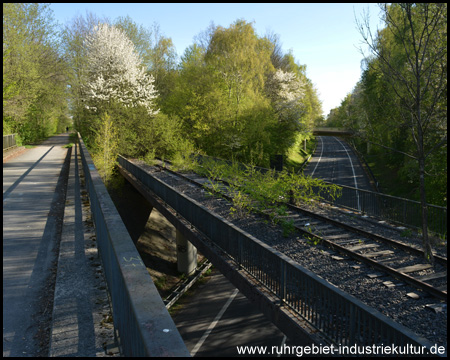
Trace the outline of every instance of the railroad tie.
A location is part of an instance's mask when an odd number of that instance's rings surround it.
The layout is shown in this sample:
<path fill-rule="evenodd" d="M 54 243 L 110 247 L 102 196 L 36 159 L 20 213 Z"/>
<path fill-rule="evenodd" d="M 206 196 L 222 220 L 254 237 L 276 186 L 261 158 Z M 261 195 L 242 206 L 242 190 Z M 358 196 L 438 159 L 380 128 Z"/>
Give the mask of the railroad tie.
<path fill-rule="evenodd" d="M 408 266 L 396 269 L 396 271 L 404 273 L 409 273 L 424 270 L 434 267 L 430 264 L 415 264 L 417 265 Z"/>

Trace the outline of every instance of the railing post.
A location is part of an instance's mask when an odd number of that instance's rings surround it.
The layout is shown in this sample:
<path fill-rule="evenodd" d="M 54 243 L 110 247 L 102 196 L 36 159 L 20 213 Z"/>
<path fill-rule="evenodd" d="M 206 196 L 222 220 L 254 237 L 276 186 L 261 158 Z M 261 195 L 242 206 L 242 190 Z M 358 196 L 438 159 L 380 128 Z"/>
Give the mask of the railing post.
<path fill-rule="evenodd" d="M 282 261 L 280 261 L 281 266 L 280 283 L 280 298 L 282 303 L 286 302 L 287 292 L 287 278 L 286 273 L 287 271 L 286 266 L 286 262 Z"/>
<path fill-rule="evenodd" d="M 243 267 L 242 268 L 243 259 L 243 253 L 244 255 L 243 246 L 243 240 L 242 242 L 241 236 L 237 236 L 238 246 L 238 257 L 237 255 L 238 268 L 240 271 Z"/>

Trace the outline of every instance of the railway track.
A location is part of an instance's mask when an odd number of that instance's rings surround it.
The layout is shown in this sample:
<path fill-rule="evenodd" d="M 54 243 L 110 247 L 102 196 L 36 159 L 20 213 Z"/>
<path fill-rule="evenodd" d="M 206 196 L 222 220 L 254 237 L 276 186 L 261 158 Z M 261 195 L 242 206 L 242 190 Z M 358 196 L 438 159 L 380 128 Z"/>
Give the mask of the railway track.
<path fill-rule="evenodd" d="M 288 221 L 291 227 L 302 234 L 304 238 L 314 244 L 321 243 L 332 250 L 331 257 L 337 261 L 341 261 L 350 258 L 366 264 L 377 271 L 367 276 L 378 277 L 388 274 L 393 277 L 394 282 L 390 280 L 383 283 L 387 286 L 398 286 L 405 282 L 439 299 L 447 301 L 447 259 L 441 256 L 435 255 L 435 265 L 424 262 L 422 251 L 392 239 L 346 224 L 337 221 L 310 211 L 301 207 L 286 203 L 287 209 L 282 215 L 277 214 L 276 210 L 269 208 L 261 209 L 254 202 L 251 210 L 272 221 Z M 232 202 L 232 191 L 226 181 L 218 179 L 212 180 L 194 173 L 184 174 L 170 170 L 170 162 L 164 161 L 164 165 L 156 165 L 161 169 L 198 187 L 205 188 Z M 415 293 L 409 293 L 409 297 L 419 296 Z"/>

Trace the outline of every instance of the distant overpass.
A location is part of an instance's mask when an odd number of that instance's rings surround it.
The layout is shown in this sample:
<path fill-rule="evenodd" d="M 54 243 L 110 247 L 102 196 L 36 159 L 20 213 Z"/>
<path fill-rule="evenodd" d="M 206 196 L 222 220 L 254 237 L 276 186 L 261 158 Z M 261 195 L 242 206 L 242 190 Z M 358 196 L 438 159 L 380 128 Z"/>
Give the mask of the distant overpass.
<path fill-rule="evenodd" d="M 329 127 L 319 127 L 313 129 L 313 133 L 314 135 L 325 136 L 352 136 L 354 133 L 354 131 L 346 129 Z"/>

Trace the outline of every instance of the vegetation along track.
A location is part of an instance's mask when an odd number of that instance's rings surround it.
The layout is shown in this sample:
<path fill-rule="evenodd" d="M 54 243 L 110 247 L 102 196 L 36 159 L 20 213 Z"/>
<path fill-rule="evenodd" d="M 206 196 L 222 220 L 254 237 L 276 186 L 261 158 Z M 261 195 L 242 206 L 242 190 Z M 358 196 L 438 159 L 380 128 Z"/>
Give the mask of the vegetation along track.
<path fill-rule="evenodd" d="M 321 243 L 344 256 L 331 255 L 337 261 L 341 261 L 348 257 L 364 263 L 395 278 L 422 290 L 439 299 L 447 301 L 447 259 L 436 254 L 434 265 L 424 262 L 423 251 L 389 238 L 340 222 L 288 203 L 282 203 L 283 211 L 278 207 L 268 207 L 262 208 L 256 201 L 252 201 L 248 208 L 252 211 L 257 213 L 274 222 L 278 222 L 288 231 L 298 231 L 312 244 Z M 170 169 L 170 162 L 164 161 L 163 165 L 155 165 L 169 172 L 232 202 L 237 190 L 226 181 L 221 179 L 207 178 L 194 173 L 181 173 Z M 394 286 L 399 285 L 391 281 L 385 281 L 386 286 Z M 375 277 L 385 275 L 378 273 L 368 275 Z M 410 296 L 417 296 L 412 292 Z"/>

